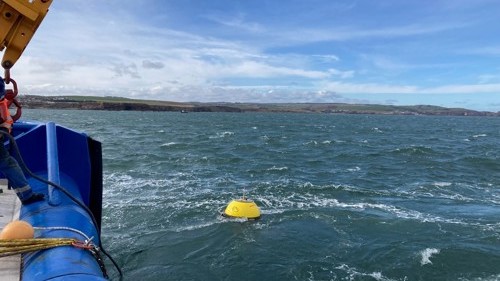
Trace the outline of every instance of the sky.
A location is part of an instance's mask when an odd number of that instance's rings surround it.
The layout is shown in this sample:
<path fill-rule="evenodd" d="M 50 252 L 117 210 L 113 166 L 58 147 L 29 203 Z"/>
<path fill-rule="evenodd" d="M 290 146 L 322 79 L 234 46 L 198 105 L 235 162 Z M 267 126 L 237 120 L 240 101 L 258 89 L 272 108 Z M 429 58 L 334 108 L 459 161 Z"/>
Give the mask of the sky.
<path fill-rule="evenodd" d="M 247 102 L 270 103 L 284 102 L 331 103 L 370 103 L 400 105 L 426 104 L 486 111 L 500 111 L 500 1 L 492 0 L 276 0 L 54 0 L 49 12 L 21 58 L 10 72 L 19 85 L 21 94 L 115 96 L 142 99 L 188 102 Z"/>

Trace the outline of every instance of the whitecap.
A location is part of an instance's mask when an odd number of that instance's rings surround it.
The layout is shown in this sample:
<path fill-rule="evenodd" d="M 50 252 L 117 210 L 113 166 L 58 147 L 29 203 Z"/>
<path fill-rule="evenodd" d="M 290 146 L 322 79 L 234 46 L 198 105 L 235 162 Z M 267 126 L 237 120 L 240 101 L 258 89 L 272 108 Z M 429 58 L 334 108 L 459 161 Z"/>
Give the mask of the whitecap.
<path fill-rule="evenodd" d="M 421 257 L 421 264 L 422 266 L 426 264 L 432 264 L 432 261 L 429 259 L 435 254 L 439 254 L 440 252 L 440 250 L 435 248 L 426 248 L 426 249 L 421 251 L 420 253 Z"/>
<path fill-rule="evenodd" d="M 283 171 L 288 170 L 288 167 L 284 166 L 285 167 L 278 167 L 274 166 L 266 170 L 271 171 Z"/>
<path fill-rule="evenodd" d="M 219 215 L 219 219 L 221 222 L 230 223 L 235 223 L 233 222 L 244 223 L 252 220 L 249 219 L 247 218 L 233 218 L 225 217 L 221 215 L 220 217 Z"/>
<path fill-rule="evenodd" d="M 190 231 L 203 228 L 209 227 L 218 223 L 221 223 L 218 221 L 208 221 L 210 222 L 206 222 L 197 224 L 182 226 L 174 228 L 174 231 L 180 233 L 178 232 Z"/>
<path fill-rule="evenodd" d="M 349 280 L 365 279 L 363 278 L 366 277 L 370 277 L 376 280 L 383 281 L 387 281 L 394 280 L 384 276 L 381 272 L 364 273 L 359 271 L 355 268 L 349 266 L 345 264 L 343 264 L 334 268 L 345 271 L 350 276 Z"/>
<path fill-rule="evenodd" d="M 282 214 L 286 212 L 288 210 L 284 209 L 276 209 L 262 210 L 261 208 L 261 214 L 264 215 L 265 215 Z"/>
<path fill-rule="evenodd" d="M 165 143 L 160 145 L 161 147 L 165 147 L 172 146 L 178 144 L 175 142 L 168 142 L 170 143 Z"/>
<path fill-rule="evenodd" d="M 453 184 L 449 182 L 434 182 L 433 185 L 437 187 L 445 187 L 450 186 Z"/>
<path fill-rule="evenodd" d="M 231 136 L 235 134 L 234 132 L 229 131 L 225 131 L 223 132 L 219 132 L 215 135 L 217 136 L 212 136 L 208 137 L 211 139 L 216 138 L 223 138 Z"/>

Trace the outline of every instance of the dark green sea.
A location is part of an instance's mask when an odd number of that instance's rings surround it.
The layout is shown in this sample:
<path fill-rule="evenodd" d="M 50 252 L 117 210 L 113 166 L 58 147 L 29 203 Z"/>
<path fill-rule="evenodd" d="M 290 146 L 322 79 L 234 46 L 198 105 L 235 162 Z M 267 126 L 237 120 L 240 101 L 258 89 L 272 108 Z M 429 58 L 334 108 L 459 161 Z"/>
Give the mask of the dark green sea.
<path fill-rule="evenodd" d="M 104 176 L 103 245 L 122 267 L 125 280 L 453 280 L 500 280 L 500 117 L 457 117 L 244 113 L 113 112 L 104 111 L 25 110 L 22 118 L 56 122 L 71 128 L 84 131 L 103 145 Z M 229 201 L 244 195 L 255 200 L 262 210 L 262 219 L 255 221 L 223 219 L 219 214 Z M 110 264 L 107 269 L 113 277 L 117 276 Z"/>

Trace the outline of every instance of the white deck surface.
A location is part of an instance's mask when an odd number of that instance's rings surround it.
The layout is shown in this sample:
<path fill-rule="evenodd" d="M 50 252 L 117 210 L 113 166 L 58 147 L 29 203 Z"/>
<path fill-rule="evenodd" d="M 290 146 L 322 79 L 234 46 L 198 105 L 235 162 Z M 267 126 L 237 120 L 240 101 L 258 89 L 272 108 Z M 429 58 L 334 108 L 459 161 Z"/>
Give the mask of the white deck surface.
<path fill-rule="evenodd" d="M 0 228 L 3 229 L 10 221 L 19 219 L 19 214 L 21 203 L 17 198 L 16 194 L 12 190 L 8 190 L 6 185 L 6 181 L 2 179 L 0 182 L 0 187 L 3 191 L 3 193 L 0 193 Z M 15 255 L 17 256 L 0 257 L 0 281 L 16 281 L 20 280 L 20 274 L 21 255 Z"/>

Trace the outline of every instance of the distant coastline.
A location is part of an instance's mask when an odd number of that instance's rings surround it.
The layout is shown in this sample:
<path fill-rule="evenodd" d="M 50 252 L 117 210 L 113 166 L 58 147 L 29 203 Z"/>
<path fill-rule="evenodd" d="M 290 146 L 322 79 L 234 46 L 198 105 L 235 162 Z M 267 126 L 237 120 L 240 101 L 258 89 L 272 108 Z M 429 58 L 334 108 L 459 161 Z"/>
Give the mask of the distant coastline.
<path fill-rule="evenodd" d="M 368 104 L 324 103 L 233 103 L 221 102 L 217 103 L 183 102 L 176 102 L 132 99 L 119 97 L 66 96 L 46 96 L 24 95 L 19 97 L 20 102 L 24 108 L 51 109 L 107 110 L 114 111 L 122 111 L 126 110 L 139 111 L 175 111 L 187 113 L 192 112 L 262 112 L 317 113 L 344 114 L 372 114 L 395 115 L 429 115 L 452 116 L 500 116 L 500 112 L 477 111 L 461 108 L 450 108 L 427 105 L 401 106 L 390 105 Z"/>

